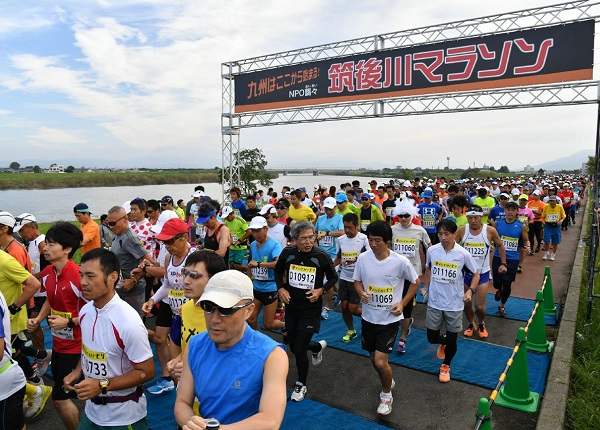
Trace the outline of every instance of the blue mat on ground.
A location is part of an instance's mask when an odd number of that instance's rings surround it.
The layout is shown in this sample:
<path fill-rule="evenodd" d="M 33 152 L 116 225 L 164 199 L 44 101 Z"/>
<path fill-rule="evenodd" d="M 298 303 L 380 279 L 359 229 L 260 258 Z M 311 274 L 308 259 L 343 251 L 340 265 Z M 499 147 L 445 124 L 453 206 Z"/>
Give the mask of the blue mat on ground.
<path fill-rule="evenodd" d="M 513 297 L 510 296 L 505 306 L 506 310 L 506 317 L 504 318 L 522 321 L 527 321 L 530 317 L 535 304 L 535 300 Z M 488 292 L 485 305 L 487 310 L 487 315 L 498 317 L 498 306 L 499 302 L 495 301 L 494 294 Z M 545 321 L 546 325 L 556 325 L 560 312 L 560 304 L 554 304 L 557 308 L 557 315 L 545 315 Z M 421 295 L 418 291 L 417 296 L 417 303 L 424 303 Z"/>
<path fill-rule="evenodd" d="M 451 364 L 451 375 L 452 379 L 492 389 L 496 386 L 499 377 L 502 373 L 513 348 L 495 345 L 480 341 L 458 337 L 458 351 Z M 437 375 L 442 361 L 436 358 L 437 345 L 432 345 L 428 343 L 425 330 L 413 328 L 407 340 L 407 351 L 404 355 L 394 352 L 389 357 L 390 363 Z M 360 336 L 347 344 L 341 341 L 342 335 L 348 330 L 339 312 L 330 312 L 328 320 L 322 322 L 320 333 L 314 336 L 315 340 L 325 339 L 330 347 L 368 357 L 370 355 L 361 348 Z M 540 394 L 544 392 L 549 362 L 549 354 L 539 354 L 528 352 L 528 361 L 530 390 Z M 360 318 L 354 317 L 355 327 L 361 328 Z"/>

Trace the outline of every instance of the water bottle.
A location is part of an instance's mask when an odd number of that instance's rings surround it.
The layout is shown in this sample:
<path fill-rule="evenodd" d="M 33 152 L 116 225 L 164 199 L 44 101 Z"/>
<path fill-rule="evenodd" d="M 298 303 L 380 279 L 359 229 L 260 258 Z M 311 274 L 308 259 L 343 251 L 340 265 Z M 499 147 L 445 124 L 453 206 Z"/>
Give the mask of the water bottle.
<path fill-rule="evenodd" d="M 216 430 L 220 428 L 220 423 L 217 419 L 213 418 L 210 418 L 205 421 L 206 427 L 207 430 Z"/>

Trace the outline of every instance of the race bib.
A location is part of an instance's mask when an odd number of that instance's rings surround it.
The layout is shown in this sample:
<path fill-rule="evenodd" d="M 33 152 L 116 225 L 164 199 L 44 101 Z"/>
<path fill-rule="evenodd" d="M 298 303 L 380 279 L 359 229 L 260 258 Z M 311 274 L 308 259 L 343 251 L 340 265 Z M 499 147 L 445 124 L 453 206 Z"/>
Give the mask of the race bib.
<path fill-rule="evenodd" d="M 370 307 L 377 310 L 384 310 L 389 311 L 392 305 L 393 295 L 393 287 L 391 286 L 378 287 L 369 285 L 367 287 L 367 292 L 369 295 L 369 301 L 366 305 Z"/>
<path fill-rule="evenodd" d="M 482 207 L 483 212 L 484 216 L 488 215 L 490 210 L 489 207 L 484 207 L 486 206 Z"/>
<path fill-rule="evenodd" d="M 395 238 L 393 244 L 393 250 L 397 253 L 406 257 L 415 257 L 417 248 L 416 239 L 412 238 Z"/>
<path fill-rule="evenodd" d="M 346 264 L 344 265 L 349 269 L 354 267 L 356 260 L 358 257 L 359 253 L 357 252 L 341 252 L 341 258 L 343 263 L 344 263 L 348 261 L 353 261 L 352 263 Z"/>
<path fill-rule="evenodd" d="M 268 280 L 268 269 L 263 267 L 253 267 L 252 270 L 252 274 L 255 280 L 266 281 Z"/>
<path fill-rule="evenodd" d="M 538 209 L 537 207 L 533 207 L 531 208 L 532 212 L 537 214 L 538 213 Z"/>
<path fill-rule="evenodd" d="M 318 232 L 324 236 L 319 240 L 319 245 L 326 247 L 330 247 L 333 246 L 333 237 L 331 236 L 326 236 L 326 232 L 324 231 Z"/>
<path fill-rule="evenodd" d="M 387 217 L 391 217 L 393 214 L 393 209 L 395 208 L 391 207 L 389 207 L 385 209 L 386 215 Z"/>
<path fill-rule="evenodd" d="M 427 229 L 431 229 L 435 227 L 435 219 L 433 216 L 429 216 L 427 215 L 423 217 L 423 227 Z"/>
<path fill-rule="evenodd" d="M 505 247 L 506 251 L 510 251 L 514 252 L 518 251 L 518 238 L 509 237 L 505 236 L 502 236 L 501 239 Z"/>
<path fill-rule="evenodd" d="M 52 329 L 51 331 L 53 336 L 63 339 L 68 340 L 74 340 L 73 328 L 66 327 L 60 330 L 56 330 Z M 51 312 L 52 315 L 57 315 L 67 319 L 72 318 L 72 314 L 69 312 L 63 312 L 52 309 Z"/>
<path fill-rule="evenodd" d="M 570 203 L 571 199 L 570 197 L 565 197 L 564 199 L 564 203 Z"/>
<path fill-rule="evenodd" d="M 108 376 L 108 367 L 106 353 L 103 352 L 93 351 L 87 348 L 85 344 L 82 344 L 82 368 L 84 372 L 86 377 L 99 378 Z"/>
<path fill-rule="evenodd" d="M 370 223 L 370 220 L 361 220 L 360 227 L 361 225 L 361 231 L 365 232 L 367 228 Z"/>
<path fill-rule="evenodd" d="M 547 214 L 547 222 L 558 222 L 559 218 L 559 215 L 556 213 L 550 213 L 552 214 Z"/>
<path fill-rule="evenodd" d="M 168 296 L 168 302 L 173 312 L 177 315 L 180 315 L 178 310 L 187 300 L 185 297 L 183 289 L 178 289 L 170 288 Z"/>
<path fill-rule="evenodd" d="M 458 279 L 458 271 L 459 265 L 455 263 L 434 260 L 431 272 L 432 273 L 432 277 L 436 282 L 443 283 L 456 283 Z"/>
<path fill-rule="evenodd" d="M 518 217 L 518 221 L 523 222 L 521 223 L 526 223 L 526 222 L 528 218 L 526 215 L 519 215 Z"/>
<path fill-rule="evenodd" d="M 316 280 L 316 268 L 299 265 L 291 264 L 290 268 L 288 273 L 289 285 L 296 288 L 309 290 L 314 289 Z"/>
<path fill-rule="evenodd" d="M 241 216 L 241 214 L 239 210 L 240 209 L 234 208 L 233 209 L 233 213 L 237 216 L 235 217 Z"/>
<path fill-rule="evenodd" d="M 464 243 L 463 247 L 472 255 L 474 259 L 479 260 L 484 260 L 486 252 L 486 246 L 484 242 L 478 242 L 468 241 Z"/>
<path fill-rule="evenodd" d="M 238 239 L 237 235 L 233 234 L 232 236 L 231 234 L 232 239 L 232 243 L 235 243 Z"/>

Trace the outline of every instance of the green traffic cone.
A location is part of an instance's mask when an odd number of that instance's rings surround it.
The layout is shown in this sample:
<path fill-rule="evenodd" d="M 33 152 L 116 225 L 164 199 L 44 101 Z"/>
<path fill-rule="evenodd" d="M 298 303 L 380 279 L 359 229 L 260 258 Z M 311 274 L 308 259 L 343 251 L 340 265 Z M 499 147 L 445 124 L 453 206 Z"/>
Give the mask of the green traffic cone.
<path fill-rule="evenodd" d="M 476 416 L 477 417 L 475 426 L 481 417 L 483 422 L 479 428 L 481 430 L 492 430 L 491 413 L 489 402 L 489 400 L 485 398 L 481 398 L 479 401 Z"/>
<path fill-rule="evenodd" d="M 544 291 L 543 295 L 544 301 L 544 314 L 549 315 L 556 315 L 556 308 L 554 300 L 553 288 L 550 267 L 546 266 L 545 268 L 544 277 L 548 276 L 546 282 L 543 292 Z"/>
<path fill-rule="evenodd" d="M 528 328 L 526 350 L 542 353 L 548 352 L 552 347 L 552 343 L 547 340 L 546 333 L 545 319 L 542 307 L 544 301 L 545 303 L 544 295 L 540 289 L 536 295 L 536 300 L 539 304 L 537 310 L 534 315 Z"/>
<path fill-rule="evenodd" d="M 539 404 L 539 394 L 530 391 L 529 384 L 527 354 L 525 330 L 522 327 L 518 329 L 517 340 L 522 342 L 515 355 L 514 360 L 508 372 L 504 383 L 500 390 L 497 398 L 495 404 L 525 412 L 534 413 L 537 411 Z"/>

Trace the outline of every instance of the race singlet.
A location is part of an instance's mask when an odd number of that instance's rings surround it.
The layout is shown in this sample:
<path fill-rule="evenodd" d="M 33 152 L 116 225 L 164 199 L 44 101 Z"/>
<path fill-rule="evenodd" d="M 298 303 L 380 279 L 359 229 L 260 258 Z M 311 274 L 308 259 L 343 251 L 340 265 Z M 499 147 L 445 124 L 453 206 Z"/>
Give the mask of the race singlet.
<path fill-rule="evenodd" d="M 378 286 L 367 285 L 367 292 L 369 295 L 369 301 L 366 305 L 377 310 L 384 310 L 389 311 L 392 305 L 393 297 L 393 286 L 376 287 Z"/>
<path fill-rule="evenodd" d="M 395 238 L 393 242 L 393 251 L 408 258 L 415 257 L 417 248 L 416 239 L 412 238 Z"/>
<path fill-rule="evenodd" d="M 87 348 L 85 344 L 82 344 L 82 368 L 86 377 L 99 378 L 108 376 L 108 367 L 106 353 L 103 352 L 93 351 Z"/>
<path fill-rule="evenodd" d="M 501 239 L 504 245 L 507 252 L 509 251 L 514 252 L 518 251 L 518 243 L 519 239 L 517 238 L 502 236 Z"/>
<path fill-rule="evenodd" d="M 289 285 L 296 288 L 309 290 L 314 289 L 316 281 L 316 268 L 299 265 L 291 264 L 288 273 Z"/>
<path fill-rule="evenodd" d="M 74 340 L 73 328 L 66 327 L 60 330 L 56 330 L 52 329 L 51 331 L 53 336 L 63 339 L 68 340 Z M 72 318 L 72 314 L 69 312 L 63 312 L 52 309 L 51 312 L 52 315 L 57 315 L 67 319 Z"/>
<path fill-rule="evenodd" d="M 458 279 L 458 271 L 459 265 L 456 263 L 447 262 L 436 260 L 434 260 L 431 272 L 434 280 L 439 283 L 456 283 Z"/>

